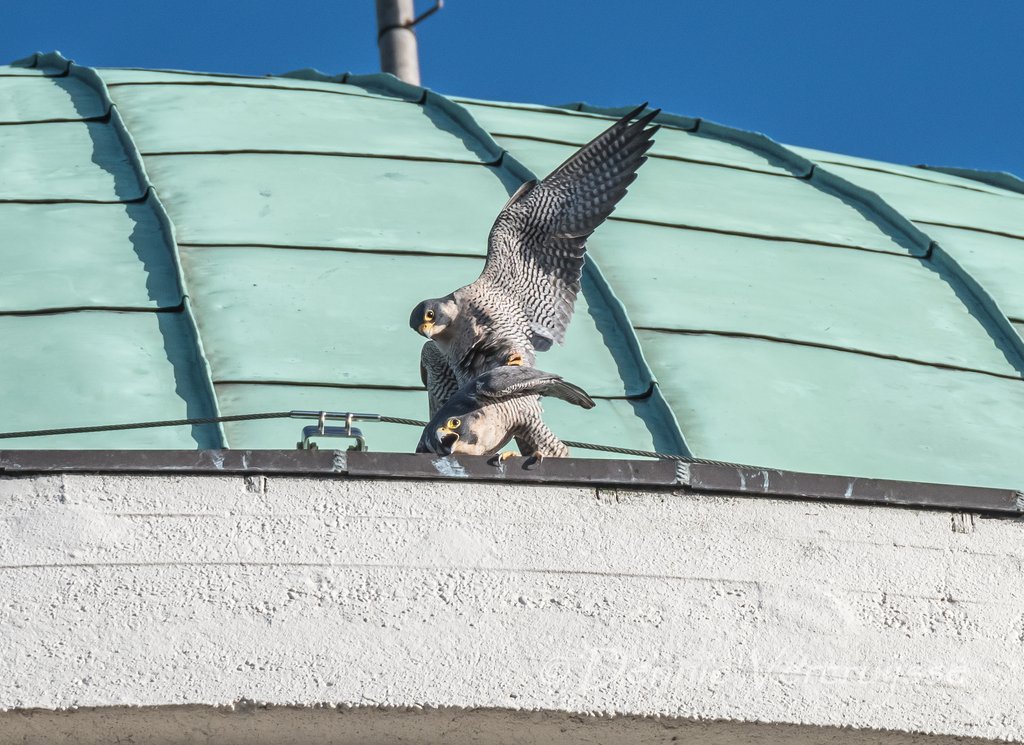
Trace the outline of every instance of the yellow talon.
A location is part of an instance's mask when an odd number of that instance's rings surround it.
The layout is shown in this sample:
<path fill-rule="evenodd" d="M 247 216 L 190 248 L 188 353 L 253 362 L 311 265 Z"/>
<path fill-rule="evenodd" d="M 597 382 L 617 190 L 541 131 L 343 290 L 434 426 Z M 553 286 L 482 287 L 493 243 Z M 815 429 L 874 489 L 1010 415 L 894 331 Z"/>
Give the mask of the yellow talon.
<path fill-rule="evenodd" d="M 506 364 L 512 366 L 521 366 L 525 363 L 523 357 L 520 353 L 516 352 L 508 355 L 507 359 Z"/>
<path fill-rule="evenodd" d="M 499 461 L 503 462 L 517 455 L 514 451 L 503 451 L 499 456 Z"/>

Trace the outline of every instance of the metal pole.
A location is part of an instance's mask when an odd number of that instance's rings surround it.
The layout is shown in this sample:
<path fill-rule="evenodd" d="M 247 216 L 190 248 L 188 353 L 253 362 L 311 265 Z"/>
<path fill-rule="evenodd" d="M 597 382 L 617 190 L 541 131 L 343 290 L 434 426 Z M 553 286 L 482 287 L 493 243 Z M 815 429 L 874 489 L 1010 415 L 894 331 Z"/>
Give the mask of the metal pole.
<path fill-rule="evenodd" d="M 382 71 L 394 74 L 397 78 L 414 85 L 420 85 L 420 75 L 416 35 L 411 27 L 415 19 L 413 0 L 376 0 L 378 31 L 378 42 Z"/>

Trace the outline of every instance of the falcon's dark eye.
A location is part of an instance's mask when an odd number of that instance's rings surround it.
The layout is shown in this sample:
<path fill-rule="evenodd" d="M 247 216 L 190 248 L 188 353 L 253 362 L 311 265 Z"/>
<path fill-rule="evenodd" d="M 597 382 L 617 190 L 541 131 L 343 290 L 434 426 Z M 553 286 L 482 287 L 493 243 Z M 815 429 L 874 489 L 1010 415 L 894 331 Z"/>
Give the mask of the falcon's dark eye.
<path fill-rule="evenodd" d="M 446 428 L 450 430 L 454 430 L 458 428 L 461 424 L 461 420 L 458 418 L 450 418 L 446 424 Z"/>
<path fill-rule="evenodd" d="M 427 309 L 424 314 L 424 319 L 427 321 L 433 321 L 435 316 L 434 310 Z"/>

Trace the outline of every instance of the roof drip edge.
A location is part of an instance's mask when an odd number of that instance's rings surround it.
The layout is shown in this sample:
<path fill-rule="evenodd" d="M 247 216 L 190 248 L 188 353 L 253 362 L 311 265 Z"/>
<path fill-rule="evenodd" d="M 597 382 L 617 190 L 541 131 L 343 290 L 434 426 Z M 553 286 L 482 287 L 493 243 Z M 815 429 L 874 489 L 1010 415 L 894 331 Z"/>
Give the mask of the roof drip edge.
<path fill-rule="evenodd" d="M 58 473 L 196 475 L 284 475 L 337 479 L 400 479 L 475 482 L 530 483 L 571 486 L 605 485 L 628 489 L 658 489 L 666 492 L 718 494 L 756 498 L 818 501 L 849 505 L 868 504 L 899 508 L 963 511 L 1017 519 L 1024 515 L 1024 494 L 1018 489 L 883 479 L 803 472 L 740 464 L 708 461 L 683 463 L 667 460 L 598 460 L 583 458 L 554 458 L 530 465 L 524 460 L 496 467 L 488 456 L 450 456 L 442 458 L 427 454 L 317 450 L 0 450 L 0 473 L 9 478 Z"/>

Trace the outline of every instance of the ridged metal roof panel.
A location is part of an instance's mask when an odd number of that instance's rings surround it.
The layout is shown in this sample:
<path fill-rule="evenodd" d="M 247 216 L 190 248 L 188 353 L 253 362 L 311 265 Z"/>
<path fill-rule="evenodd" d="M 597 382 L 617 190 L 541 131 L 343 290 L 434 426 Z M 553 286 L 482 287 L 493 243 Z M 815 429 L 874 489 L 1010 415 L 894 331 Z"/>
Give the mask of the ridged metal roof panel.
<path fill-rule="evenodd" d="M 110 114 L 90 123 L 80 119 L 57 123 L 24 122 L 0 127 L 0 162 L 4 170 L 0 188 L 7 203 L 0 204 L 0 254 L 5 268 L 0 284 L 0 406 L 6 431 L 72 427 L 145 420 L 209 416 L 215 412 L 199 344 L 192 325 L 175 258 L 172 229 L 165 220 L 157 198 L 148 189 L 128 137 L 100 84 L 85 71 L 51 56 L 47 69 L 69 72 L 67 77 L 38 76 L 21 78 L 20 97 L 44 102 L 56 112 L 61 98 L 83 118 L 99 110 Z M 219 427 L 204 426 L 2 441 L 4 447 L 59 448 L 181 448 L 220 446 Z"/>
<path fill-rule="evenodd" d="M 854 183 L 874 191 L 913 221 L 974 228 L 1005 233 L 1024 238 L 1024 195 L 1006 191 L 999 194 L 960 188 L 891 174 L 839 165 L 831 165 L 828 169 Z"/>
<path fill-rule="evenodd" d="M 102 117 L 106 112 L 105 107 L 86 84 L 72 78 L 55 78 L 51 86 L 40 86 L 34 78 L 0 77 L 0 124 L 76 119 Z"/>
<path fill-rule="evenodd" d="M 156 85 L 121 85 L 110 90 L 143 156 L 155 152 L 195 152 L 257 150 L 388 156 L 456 161 L 486 162 L 495 160 L 497 155 L 475 138 L 461 135 L 460 127 L 435 108 L 396 99 L 361 95 L 349 96 L 339 105 L 337 92 L 245 87 L 236 85 L 204 86 L 180 84 Z"/>
<path fill-rule="evenodd" d="M 467 258 L 247 247 L 182 247 L 183 261 L 197 304 L 198 323 L 210 350 L 210 359 L 220 381 L 296 382 L 361 386 L 421 387 L 418 360 L 423 340 L 408 327 L 408 315 L 419 298 L 444 295 L 453 288 L 475 280 L 482 268 L 482 260 Z M 537 364 L 551 367 L 597 396 L 643 395 L 652 383 L 634 371 L 628 390 L 608 347 L 593 323 L 585 297 L 576 308 L 582 323 L 571 325 L 565 347 L 541 356 Z"/>
<path fill-rule="evenodd" d="M 56 200 L 67 199 L 114 202 L 141 198 L 143 190 L 113 128 L 108 123 L 78 121 L 4 126 L 0 128 L 0 200 Z M 53 88 L 60 79 L 44 79 L 33 82 L 42 87 Z"/>
<path fill-rule="evenodd" d="M 779 241 L 756 240 L 744 237 L 610 221 L 592 239 L 589 249 L 601 263 L 637 327 L 759 335 L 977 369 L 1013 376 L 1020 375 L 993 338 L 979 327 L 977 304 L 958 296 L 956 286 L 926 262 L 914 258 Z M 681 271 L 666 271 L 666 267 L 683 267 Z"/>
<path fill-rule="evenodd" d="M 173 218 L 180 243 L 274 245 L 408 251 L 484 256 L 486 249 L 486 238 L 497 212 L 508 196 L 510 184 L 503 183 L 500 169 L 457 163 L 439 163 L 380 158 L 283 154 L 241 154 L 146 157 L 146 166 Z"/>
<path fill-rule="evenodd" d="M 688 444 L 704 457 L 820 473 L 855 473 L 859 476 L 1017 488 L 1021 487 L 1021 447 L 1024 442 L 1024 382 L 836 351 L 755 339 L 639 331 L 647 355 L 656 361 L 662 389 L 685 427 Z"/>
<path fill-rule="evenodd" d="M 0 312 L 19 312 L 86 307 L 151 308 L 171 308 L 182 304 L 182 294 L 170 249 L 159 221 L 146 203 L 87 204 L 73 203 L 30 204 L 0 203 L 0 249 L 5 269 L 0 275 Z"/>
<path fill-rule="evenodd" d="M 1007 190 L 992 184 L 988 184 L 962 176 L 933 169 L 890 163 L 882 161 L 828 152 L 816 149 L 786 145 L 788 149 L 813 161 L 826 165 L 841 165 L 890 174 L 933 183 L 996 194 L 1005 194 Z"/>
<path fill-rule="evenodd" d="M 56 76 L 58 74 L 56 71 L 27 67 L 13 64 L 11 65 L 0 65 L 0 77 L 5 78 L 36 78 Z M 34 91 L 31 95 L 35 95 Z"/>
<path fill-rule="evenodd" d="M 210 413 L 196 392 L 203 389 L 201 362 L 196 355 L 194 342 L 182 313 L 84 311 L 32 316 L 0 316 L 0 401 L 2 405 L 2 428 L 5 432 L 206 416 Z M 125 448 L 132 449 L 217 447 L 216 427 L 198 426 L 4 440 L 2 448 Z"/>
<path fill-rule="evenodd" d="M 413 418 L 427 416 L 417 368 L 421 339 L 406 327 L 411 306 L 475 278 L 491 224 L 506 197 L 523 179 L 546 174 L 622 112 L 576 104 L 568 109 L 448 99 L 384 76 L 322 76 L 308 71 L 286 78 L 253 78 L 166 71 L 104 70 L 115 104 L 110 120 L 80 121 L 109 105 L 104 84 L 73 64 L 68 78 L 0 78 L 0 92 L 37 82 L 50 88 L 19 103 L 18 117 L 76 112 L 79 121 L 1 127 L 18 133 L 4 154 L 14 200 L 74 200 L 115 204 L 3 204 L 11 237 L 0 248 L 18 276 L 0 279 L 0 314 L 90 308 L 50 315 L 0 317 L 0 327 L 19 351 L 6 380 L 46 378 L 55 363 L 69 393 L 50 402 L 13 390 L 0 396 L 21 427 L 91 423 L 110 405 L 105 383 L 128 391 L 127 408 L 112 407 L 99 421 L 134 420 L 212 411 L 199 392 L 213 381 L 220 410 L 227 414 L 295 408 L 356 409 Z M 696 119 L 663 114 L 656 146 L 625 200 L 591 240 L 584 292 L 565 347 L 539 356 L 538 364 L 588 388 L 600 401 L 592 412 L 552 403 L 547 418 L 565 439 L 696 454 L 786 468 L 891 478 L 1020 487 L 1016 456 L 1024 445 L 1024 339 L 1017 243 L 1024 196 L 983 180 L 781 146 L 763 136 Z M 237 447 L 290 447 L 298 437 L 301 421 L 228 424 L 228 444 Z M 372 449 L 410 450 L 419 435 L 415 427 L 366 424 Z M 89 439 L 105 447 L 153 445 L 140 432 Z M 52 72 L 69 69 L 65 60 L 36 58 Z M 56 277 L 44 258 L 49 252 L 70 276 Z M 82 362 L 83 349 L 104 349 L 111 337 L 110 352 Z M 87 83 L 98 95 L 93 101 L 67 79 Z M 81 409 L 81 418 L 60 419 L 67 407 Z M 201 336 L 190 339 L 193 307 Z M 86 441 L 60 437 L 64 448 Z"/>
<path fill-rule="evenodd" d="M 972 274 L 991 294 L 1007 314 L 1015 320 L 1024 319 L 1024 238 L 1016 238 L 972 230 L 927 225 L 928 232 Z"/>

